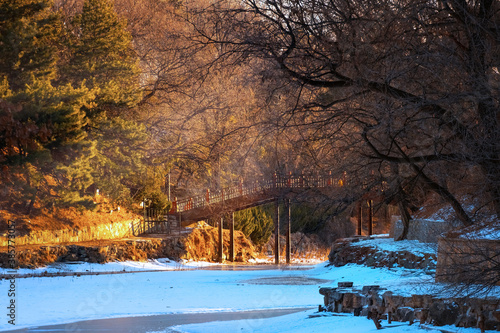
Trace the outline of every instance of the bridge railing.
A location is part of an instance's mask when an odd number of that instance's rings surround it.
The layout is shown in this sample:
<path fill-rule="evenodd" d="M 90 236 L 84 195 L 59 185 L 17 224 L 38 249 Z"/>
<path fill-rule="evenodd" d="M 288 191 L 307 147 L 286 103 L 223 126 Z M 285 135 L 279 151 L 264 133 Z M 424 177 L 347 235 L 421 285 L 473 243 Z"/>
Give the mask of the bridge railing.
<path fill-rule="evenodd" d="M 261 194 L 266 191 L 271 189 L 300 188 L 314 188 L 339 187 L 345 185 L 345 175 L 339 178 L 334 178 L 331 173 L 327 175 L 294 175 L 290 174 L 285 176 L 276 174 L 275 173 L 272 180 L 265 180 L 246 183 L 240 182 L 232 186 L 220 190 L 210 191 L 208 188 L 204 194 L 173 200 L 172 205 L 171 214 L 180 213 L 193 209 L 206 207 L 213 204 L 217 204 L 229 200 L 247 196 Z"/>

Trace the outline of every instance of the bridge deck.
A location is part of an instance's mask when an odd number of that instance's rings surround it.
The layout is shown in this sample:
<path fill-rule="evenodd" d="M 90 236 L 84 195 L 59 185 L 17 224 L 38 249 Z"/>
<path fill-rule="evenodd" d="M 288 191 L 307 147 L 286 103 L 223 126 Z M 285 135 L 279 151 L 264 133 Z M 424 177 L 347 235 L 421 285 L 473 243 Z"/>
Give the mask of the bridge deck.
<path fill-rule="evenodd" d="M 240 183 L 234 186 L 214 192 L 207 190 L 205 194 L 172 201 L 172 208 L 169 214 L 180 217 L 184 220 L 194 221 L 206 219 L 212 216 L 227 212 L 232 212 L 265 204 L 287 196 L 313 190 L 323 192 L 341 188 L 346 180 L 342 178 L 334 178 L 330 175 L 326 176 L 306 176 L 279 178 L 275 177 L 272 181 L 266 181 L 244 185 Z"/>

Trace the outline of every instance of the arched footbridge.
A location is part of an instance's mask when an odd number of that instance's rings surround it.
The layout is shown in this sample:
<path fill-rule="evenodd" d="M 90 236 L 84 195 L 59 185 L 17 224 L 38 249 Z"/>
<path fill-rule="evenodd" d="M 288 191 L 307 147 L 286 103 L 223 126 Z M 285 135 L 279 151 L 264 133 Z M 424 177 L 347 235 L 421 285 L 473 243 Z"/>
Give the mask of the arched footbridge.
<path fill-rule="evenodd" d="M 290 263 L 291 248 L 290 243 L 290 212 L 289 197 L 311 190 L 331 193 L 343 187 L 346 181 L 345 175 L 336 178 L 330 173 L 326 175 L 294 175 L 280 176 L 275 173 L 271 179 L 248 182 L 241 181 L 234 185 L 220 190 L 212 191 L 208 189 L 199 195 L 173 199 L 171 209 L 168 214 L 168 218 L 163 215 L 159 215 L 153 210 L 144 208 L 144 221 L 141 229 L 141 233 L 170 233 L 181 230 L 182 221 L 194 222 L 216 218 L 219 231 L 218 251 L 219 255 L 219 261 L 223 261 L 223 254 L 222 230 L 224 222 L 224 218 L 228 219 L 230 237 L 229 260 L 234 262 L 234 212 L 269 203 L 275 202 L 274 224 L 275 228 L 275 261 L 278 265 L 280 261 L 279 254 L 279 205 L 280 201 L 284 201 L 286 209 L 286 262 Z"/>

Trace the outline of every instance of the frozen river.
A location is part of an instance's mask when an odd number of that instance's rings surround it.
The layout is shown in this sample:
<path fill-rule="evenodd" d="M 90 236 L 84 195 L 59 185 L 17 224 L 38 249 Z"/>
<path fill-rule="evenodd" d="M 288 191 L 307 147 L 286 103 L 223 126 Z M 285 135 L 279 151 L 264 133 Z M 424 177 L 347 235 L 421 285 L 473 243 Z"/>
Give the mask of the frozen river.
<path fill-rule="evenodd" d="M 15 326 L 10 324 L 6 315 L 0 323 L 0 331 L 39 332 L 143 332 L 151 333 L 172 332 L 206 333 L 213 332 L 264 333 L 287 332 L 291 333 L 314 332 L 359 333 L 377 332 L 374 323 L 365 317 L 354 317 L 350 314 L 317 313 L 318 305 L 323 304 L 323 296 L 319 294 L 319 287 L 332 287 L 343 281 L 352 281 L 355 286 L 380 285 L 402 295 L 429 294 L 435 286 L 434 278 L 423 271 L 398 268 L 372 268 L 353 264 L 340 267 L 327 266 L 326 262 L 308 266 L 227 266 L 207 268 L 205 263 L 178 263 L 163 259 L 144 262 L 117 262 L 100 265 L 84 263 L 57 265 L 35 270 L 19 270 L 17 274 L 62 274 L 62 276 L 17 278 L 15 282 L 16 298 L 7 297 L 11 282 L 7 279 L 0 280 L 0 307 L 6 310 L 11 300 L 15 301 Z M 439 331 L 405 323 L 381 323 L 392 332 L 427 333 Z M 449 332 L 479 333 L 479 329 L 447 328 Z"/>

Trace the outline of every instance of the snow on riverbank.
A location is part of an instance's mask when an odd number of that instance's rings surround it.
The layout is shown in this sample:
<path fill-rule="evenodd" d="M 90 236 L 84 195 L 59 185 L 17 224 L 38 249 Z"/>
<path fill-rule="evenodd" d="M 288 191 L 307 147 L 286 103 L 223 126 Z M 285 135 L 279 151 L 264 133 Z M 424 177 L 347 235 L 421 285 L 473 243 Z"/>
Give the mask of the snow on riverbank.
<path fill-rule="evenodd" d="M 185 333 L 212 333 L 229 332 L 252 333 L 273 333 L 277 332 L 288 333 L 311 333 L 315 332 L 319 333 L 324 332 L 347 333 L 372 333 L 379 332 L 372 321 L 368 320 L 364 317 L 356 317 L 351 314 L 334 314 L 316 313 L 316 310 L 309 310 L 278 317 L 263 319 L 216 322 L 176 326 L 172 327 L 176 332 Z M 442 327 L 421 326 L 417 324 L 410 325 L 406 323 L 394 322 L 390 325 L 384 319 L 381 323 L 383 327 L 391 332 L 420 333 L 442 333 L 441 329 L 446 329 L 447 332 L 468 333 L 479 333 L 480 329 L 470 328 Z M 153 333 L 162 333 L 166 331 Z"/>
<path fill-rule="evenodd" d="M 43 267 L 33 269 L 21 268 L 16 270 L 16 275 L 21 276 L 68 275 L 80 273 L 85 274 L 112 273 L 140 272 L 149 271 L 162 271 L 185 270 L 192 270 L 204 267 L 216 266 L 220 264 L 204 262 L 185 261 L 179 262 L 164 258 L 160 259 L 149 260 L 145 262 L 131 261 L 115 262 L 111 262 L 103 264 L 82 262 L 56 262 Z M 8 273 L 9 269 L 0 268 L 0 274 L 4 275 Z"/>
<path fill-rule="evenodd" d="M 379 237 L 361 240 L 357 242 L 352 243 L 352 246 L 359 247 L 371 247 L 376 248 L 382 251 L 393 252 L 402 251 L 406 251 L 411 252 L 418 255 L 422 255 L 428 253 L 436 254 L 437 250 L 437 243 L 422 243 L 417 240 L 404 240 L 395 242 L 392 238 L 388 238 L 388 234 L 386 237 Z"/>
<path fill-rule="evenodd" d="M 319 315 L 313 319 L 309 317 L 317 315 L 313 309 L 284 316 L 266 319 L 250 321 L 246 320 L 185 325 L 172 327 L 178 332 L 201 333 L 234 332 L 272 333 L 277 331 L 276 327 L 282 327 L 286 329 L 279 332 L 292 332 L 303 333 L 307 327 L 307 332 L 330 332 L 341 333 L 345 332 L 354 333 L 365 333 L 378 331 L 373 322 L 364 318 L 347 315 Z M 423 332 L 417 329 L 403 332 Z"/>

